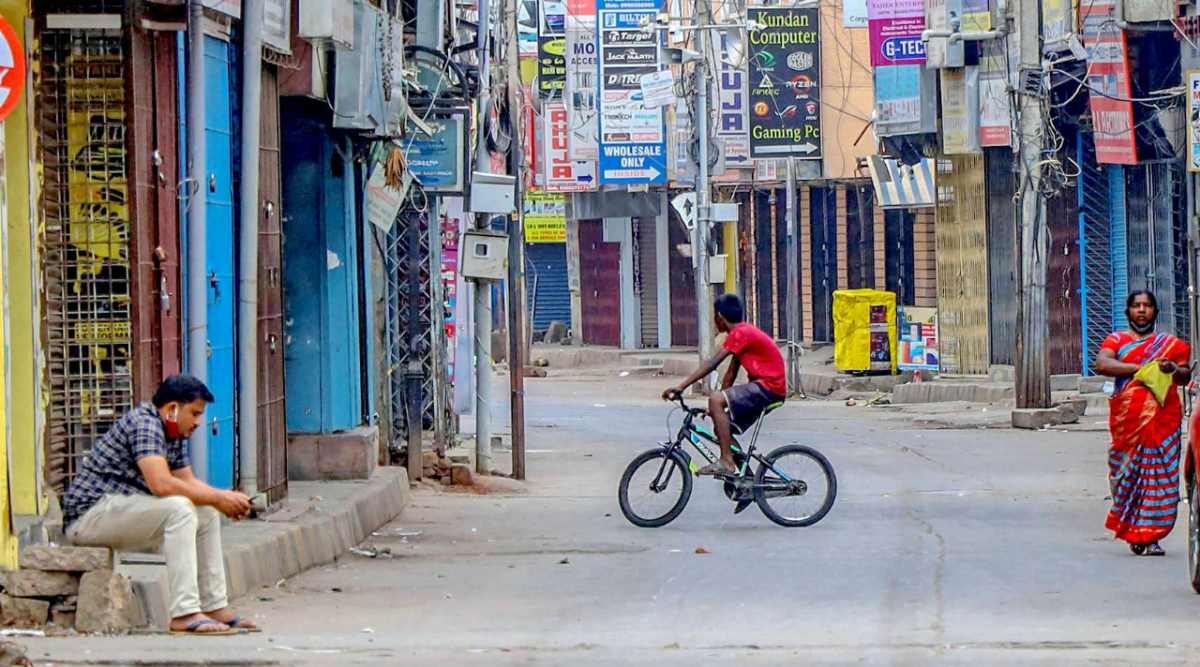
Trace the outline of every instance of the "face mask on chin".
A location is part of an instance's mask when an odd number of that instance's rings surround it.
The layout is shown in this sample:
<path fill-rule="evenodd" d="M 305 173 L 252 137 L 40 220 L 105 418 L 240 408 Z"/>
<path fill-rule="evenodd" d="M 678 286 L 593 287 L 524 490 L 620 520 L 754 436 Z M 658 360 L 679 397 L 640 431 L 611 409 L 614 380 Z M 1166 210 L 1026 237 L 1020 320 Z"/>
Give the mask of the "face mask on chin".
<path fill-rule="evenodd" d="M 166 435 L 169 440 L 177 440 L 183 438 L 178 422 L 179 408 L 177 404 L 168 415 L 164 421 Z"/>
<path fill-rule="evenodd" d="M 1139 325 L 1131 319 L 1129 323 L 1134 332 L 1140 335 L 1148 334 L 1154 330 L 1157 314 L 1149 320 L 1143 325 Z"/>

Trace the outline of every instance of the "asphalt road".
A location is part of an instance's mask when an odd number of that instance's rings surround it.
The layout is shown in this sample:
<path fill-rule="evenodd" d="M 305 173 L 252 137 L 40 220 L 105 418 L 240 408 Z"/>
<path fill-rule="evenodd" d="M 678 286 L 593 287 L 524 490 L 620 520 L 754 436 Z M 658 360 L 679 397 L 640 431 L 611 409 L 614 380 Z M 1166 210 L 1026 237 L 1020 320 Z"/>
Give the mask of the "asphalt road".
<path fill-rule="evenodd" d="M 38 664 L 88 661 L 94 664 L 454 664 L 487 665 L 715 664 L 719 659 L 749 664 L 1175 664 L 1200 661 L 1200 597 L 1191 591 L 1186 576 L 1185 512 L 1160 559 L 1135 558 L 1103 529 L 1107 493 L 1104 432 L 917 429 L 905 415 L 829 402 L 794 402 L 769 417 L 762 443 L 771 446 L 796 442 L 815 445 L 834 463 L 840 484 L 837 504 L 821 523 L 805 529 L 778 528 L 753 508 L 736 517 L 717 483 L 698 479 L 690 505 L 676 522 L 655 530 L 627 524 L 616 504 L 617 479 L 632 456 L 665 437 L 669 407 L 655 399 L 663 380 L 593 376 L 529 381 L 528 494 L 500 496 L 420 491 L 402 518 L 378 532 L 369 544 L 391 549 L 394 558 L 349 558 L 260 592 L 241 603 L 269 632 L 233 638 L 149 637 L 36 640 L 27 644 Z"/>

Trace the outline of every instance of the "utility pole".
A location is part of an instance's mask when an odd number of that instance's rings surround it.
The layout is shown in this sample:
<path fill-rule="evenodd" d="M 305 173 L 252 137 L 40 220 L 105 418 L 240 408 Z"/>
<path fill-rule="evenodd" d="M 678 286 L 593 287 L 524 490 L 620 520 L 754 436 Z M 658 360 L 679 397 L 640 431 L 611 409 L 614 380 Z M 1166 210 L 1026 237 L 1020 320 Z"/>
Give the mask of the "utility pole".
<path fill-rule="evenodd" d="M 208 380 L 208 335 L 207 314 L 208 296 L 207 273 L 206 201 L 209 183 L 206 153 L 204 78 L 204 10 L 201 0 L 189 0 L 187 68 L 187 155 L 189 164 L 187 189 L 189 193 L 187 208 L 188 327 L 187 344 L 189 373 L 201 381 Z M 202 425 L 193 432 L 189 440 L 193 470 L 199 479 L 208 482 L 208 427 Z"/>
<path fill-rule="evenodd" d="M 491 395 L 491 334 L 492 314 L 489 282 L 477 281 L 475 285 L 473 306 L 474 320 L 476 395 L 475 407 L 476 427 L 476 471 L 481 474 L 491 474 L 492 467 L 490 411 Z M 480 0 L 479 60 L 480 66 L 479 127 L 484 127 L 491 105 L 490 49 L 491 3 L 487 0 Z M 479 131 L 476 149 L 476 172 L 490 172 L 490 160 L 484 133 Z M 481 231 L 487 228 L 488 214 L 476 214 L 475 227 Z"/>
<path fill-rule="evenodd" d="M 238 414 L 239 474 L 242 491 L 253 498 L 258 492 L 257 470 L 259 446 L 258 415 L 258 289 L 259 217 L 261 208 L 259 197 L 259 154 L 261 137 L 263 18 L 264 4 L 259 0 L 244 0 L 243 5 L 243 75 L 241 168 L 242 178 L 240 192 L 238 323 Z"/>
<path fill-rule="evenodd" d="M 787 159 L 787 172 L 786 176 L 787 188 L 787 242 L 788 246 L 787 269 L 787 291 L 786 295 L 788 351 L 787 360 L 787 378 L 789 390 L 799 392 L 799 319 L 798 262 L 799 262 L 797 185 L 796 181 L 794 160 L 790 155 Z"/>
<path fill-rule="evenodd" d="M 515 211 L 509 229 L 507 299 L 509 304 L 508 315 L 511 438 L 512 448 L 512 474 L 515 479 L 525 480 L 524 376 L 527 340 L 524 325 L 526 316 L 525 297 L 523 212 L 524 186 L 524 168 L 522 108 L 519 87 L 517 0 L 510 0 L 506 8 L 509 14 L 505 23 L 508 28 L 507 54 L 507 93 L 511 125 L 514 129 L 510 157 L 511 169 L 516 181 Z"/>
<path fill-rule="evenodd" d="M 1040 164 L 1043 148 L 1043 130 L 1042 99 L 1023 91 L 1024 86 L 1018 85 L 1015 95 L 1019 116 L 1018 188 L 1020 203 L 1017 221 L 1020 239 L 1017 264 L 1019 289 L 1016 352 L 1016 408 L 1049 408 L 1051 399 L 1048 366 L 1048 335 L 1046 284 L 1049 242 L 1044 203 L 1040 190 Z M 1026 72 L 1041 74 L 1042 58 L 1040 42 L 1040 10 L 1038 0 L 1021 0 L 1016 4 L 1019 47 L 1019 74 Z"/>
<path fill-rule="evenodd" d="M 699 159 L 697 183 L 697 199 L 698 207 L 696 223 L 692 235 L 696 297 L 698 316 L 698 348 L 701 364 L 712 358 L 714 342 L 713 331 L 713 302 L 712 289 L 709 277 L 709 246 L 711 211 L 711 189 L 709 179 L 709 55 L 709 28 L 706 23 L 710 16 L 708 0 L 696 0 L 694 15 L 698 23 L 696 32 L 701 59 L 697 63 L 695 72 L 696 84 L 695 117 L 699 148 Z M 711 374 L 702 381 L 702 392 L 708 394 L 713 388 L 714 375 Z"/>

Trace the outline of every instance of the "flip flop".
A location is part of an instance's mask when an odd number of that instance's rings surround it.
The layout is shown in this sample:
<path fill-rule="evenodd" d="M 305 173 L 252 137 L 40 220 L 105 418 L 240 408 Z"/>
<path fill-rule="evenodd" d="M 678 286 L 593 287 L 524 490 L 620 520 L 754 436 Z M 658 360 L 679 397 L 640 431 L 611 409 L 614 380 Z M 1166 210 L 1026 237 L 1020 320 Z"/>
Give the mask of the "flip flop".
<path fill-rule="evenodd" d="M 225 623 L 227 625 L 232 629 L 247 633 L 261 633 L 262 629 L 257 626 L 245 626 L 241 624 L 243 620 L 240 615 L 236 615 L 231 620 Z"/>
<path fill-rule="evenodd" d="M 722 476 L 731 477 L 736 475 L 736 470 L 724 467 L 720 462 L 716 462 L 706 465 L 695 472 L 696 476 Z"/>
<path fill-rule="evenodd" d="M 225 625 L 217 621 L 210 619 L 201 619 L 188 624 L 184 630 L 170 630 L 170 634 L 175 635 L 216 636 L 226 636 L 238 634 L 240 632 L 229 627 L 225 630 L 200 632 L 198 629 L 210 625 Z"/>

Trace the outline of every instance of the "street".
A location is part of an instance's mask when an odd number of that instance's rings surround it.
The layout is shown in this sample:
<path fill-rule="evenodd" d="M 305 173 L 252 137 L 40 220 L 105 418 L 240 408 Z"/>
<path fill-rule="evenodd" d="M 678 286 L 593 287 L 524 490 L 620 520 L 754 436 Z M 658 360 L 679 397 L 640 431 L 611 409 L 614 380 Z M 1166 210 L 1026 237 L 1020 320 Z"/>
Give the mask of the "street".
<path fill-rule="evenodd" d="M 1105 433 L 1090 414 L 1079 431 L 923 430 L 892 411 L 827 401 L 795 401 L 769 417 L 762 438 L 767 448 L 794 442 L 812 444 L 829 456 L 837 471 L 840 493 L 831 514 L 813 528 L 785 530 L 769 522 L 754 506 L 736 517 L 717 483 L 698 478 L 690 504 L 678 520 L 661 529 L 639 529 L 626 522 L 616 504 L 616 483 L 634 454 L 665 438 L 668 406 L 655 398 L 669 379 L 598 374 L 528 381 L 528 494 L 488 495 L 420 490 L 404 514 L 363 546 L 391 549 L 392 558 L 351 556 L 240 601 L 267 633 L 230 638 L 147 636 L 29 640 L 26 645 L 37 664 L 193 664 L 425 664 L 714 664 L 719 660 L 750 664 L 1170 664 L 1199 659 L 1195 619 L 1200 603 L 1186 581 L 1186 507 L 1161 559 L 1136 558 L 1106 533 Z"/>

